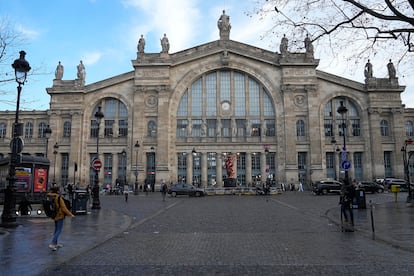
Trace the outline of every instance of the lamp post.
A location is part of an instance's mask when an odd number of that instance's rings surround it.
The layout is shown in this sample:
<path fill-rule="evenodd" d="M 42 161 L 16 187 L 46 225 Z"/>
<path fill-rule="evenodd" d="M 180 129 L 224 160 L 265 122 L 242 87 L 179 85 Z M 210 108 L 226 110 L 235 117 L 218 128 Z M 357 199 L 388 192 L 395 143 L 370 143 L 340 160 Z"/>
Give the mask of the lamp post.
<path fill-rule="evenodd" d="M 138 140 L 137 140 L 135 145 L 134 146 L 136 150 L 136 155 L 135 170 L 134 172 L 135 176 L 134 193 L 134 195 L 138 195 L 138 156 L 140 145 Z"/>
<path fill-rule="evenodd" d="M 17 227 L 16 218 L 16 198 L 14 192 L 15 192 L 16 172 L 16 165 L 19 163 L 18 156 L 23 150 L 23 141 L 20 137 L 22 133 L 22 124 L 19 123 L 19 112 L 20 98 L 22 87 L 26 81 L 27 75 L 31 68 L 29 64 L 25 59 L 26 52 L 20 51 L 19 59 L 16 59 L 12 65 L 15 72 L 15 79 L 18 84 L 17 89 L 17 95 L 16 108 L 15 121 L 13 125 L 13 133 L 11 147 L 11 154 L 10 159 L 9 172 L 7 177 L 8 185 L 4 191 L 4 208 L 2 214 L 2 227 Z"/>
<path fill-rule="evenodd" d="M 195 174 L 194 176 L 195 172 L 195 159 L 198 153 L 197 152 L 193 146 L 192 153 L 192 157 L 193 155 L 192 162 L 192 185 L 196 184 L 195 183 Z"/>
<path fill-rule="evenodd" d="M 53 154 L 54 154 L 54 170 L 53 181 L 52 183 L 53 187 L 56 186 L 56 159 L 58 151 L 57 151 L 59 147 L 60 146 L 56 143 L 55 142 Z"/>
<path fill-rule="evenodd" d="M 126 153 L 125 149 L 123 149 L 120 154 L 121 154 L 122 158 L 123 156 L 123 162 L 122 160 L 123 164 L 124 168 L 125 168 L 123 180 L 124 180 L 124 186 L 127 185 L 126 169 Z"/>
<path fill-rule="evenodd" d="M 348 170 L 350 166 L 350 164 L 347 158 L 346 139 L 346 135 L 345 131 L 346 127 L 345 118 L 345 114 L 347 113 L 348 109 L 344 106 L 343 101 L 340 101 L 340 105 L 337 110 L 337 111 L 341 116 L 341 126 L 343 137 L 343 149 L 341 159 L 341 164 L 342 170 L 343 168 L 345 172 L 344 177 L 344 181 L 345 185 L 346 185 L 350 184 L 349 179 Z"/>
<path fill-rule="evenodd" d="M 411 203 L 413 202 L 413 198 L 410 180 L 409 163 L 409 162 L 411 158 L 414 153 L 413 151 L 408 152 L 408 157 L 407 154 L 407 146 L 413 144 L 413 141 L 410 139 L 404 141 L 404 145 L 401 149 L 401 150 L 403 153 L 403 160 L 404 170 L 405 180 L 407 181 L 408 189 L 407 203 Z"/>
<path fill-rule="evenodd" d="M 51 136 L 52 131 L 49 125 L 48 124 L 45 130 L 44 129 L 44 133 L 46 140 L 46 147 L 45 156 L 47 159 L 48 155 L 48 145 L 49 139 Z"/>
<path fill-rule="evenodd" d="M 92 208 L 93 209 L 100 209 L 99 188 L 99 169 L 95 169 L 95 173 L 94 186 L 92 190 L 93 197 Z M 104 116 L 103 112 L 101 110 L 101 106 L 98 106 L 98 110 L 96 112 L 94 116 L 96 120 L 97 126 L 97 132 L 96 155 L 96 159 L 99 160 L 99 133 L 100 125 L 101 121 Z"/>

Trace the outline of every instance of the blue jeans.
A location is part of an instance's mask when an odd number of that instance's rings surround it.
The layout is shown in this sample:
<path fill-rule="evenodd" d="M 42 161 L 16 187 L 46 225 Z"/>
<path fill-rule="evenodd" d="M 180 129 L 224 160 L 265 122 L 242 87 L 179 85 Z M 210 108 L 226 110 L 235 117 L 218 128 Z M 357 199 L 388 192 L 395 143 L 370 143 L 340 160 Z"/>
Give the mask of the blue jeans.
<path fill-rule="evenodd" d="M 53 235 L 52 244 L 54 245 L 58 244 L 58 240 L 59 236 L 61 233 L 63 226 L 64 219 L 60 219 L 60 220 L 55 221 L 55 230 Z"/>

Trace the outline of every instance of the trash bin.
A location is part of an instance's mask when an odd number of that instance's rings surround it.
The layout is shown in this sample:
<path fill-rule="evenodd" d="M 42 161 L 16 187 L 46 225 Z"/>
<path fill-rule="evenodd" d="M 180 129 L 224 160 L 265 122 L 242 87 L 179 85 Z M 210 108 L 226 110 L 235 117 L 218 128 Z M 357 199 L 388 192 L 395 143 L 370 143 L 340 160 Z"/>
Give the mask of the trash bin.
<path fill-rule="evenodd" d="M 75 214 L 87 214 L 87 206 L 89 198 L 89 195 L 87 191 L 85 190 L 75 190 L 73 191 L 72 208 L 72 212 Z"/>
<path fill-rule="evenodd" d="M 356 191 L 355 189 L 355 195 L 353 204 L 353 208 L 364 209 L 366 209 L 366 199 L 365 192 L 366 191 L 357 189 Z"/>

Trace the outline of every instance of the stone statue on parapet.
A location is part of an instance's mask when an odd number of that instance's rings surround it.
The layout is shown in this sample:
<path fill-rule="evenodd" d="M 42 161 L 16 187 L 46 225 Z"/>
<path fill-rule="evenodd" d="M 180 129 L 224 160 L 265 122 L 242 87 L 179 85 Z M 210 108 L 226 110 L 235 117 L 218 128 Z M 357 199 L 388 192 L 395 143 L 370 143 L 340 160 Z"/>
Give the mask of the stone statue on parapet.
<path fill-rule="evenodd" d="M 141 35 L 141 36 L 138 42 L 137 49 L 139 54 L 140 53 L 144 53 L 145 47 L 145 40 L 142 34 Z"/>
<path fill-rule="evenodd" d="M 169 41 L 165 33 L 164 36 L 162 39 L 159 40 L 161 41 L 162 53 L 168 53 L 169 51 L 170 46 Z"/>
<path fill-rule="evenodd" d="M 229 16 L 225 14 L 225 10 L 223 10 L 223 13 L 218 20 L 217 24 L 219 29 L 220 37 L 220 39 L 227 40 L 229 39 L 230 32 L 231 26 L 230 22 L 230 18 Z"/>
<path fill-rule="evenodd" d="M 287 39 L 285 34 L 284 33 L 282 40 L 281 38 L 280 48 L 280 52 L 282 55 L 286 55 L 288 51 L 288 39 Z"/>
<path fill-rule="evenodd" d="M 305 39 L 304 42 L 305 46 L 306 54 L 308 57 L 313 57 L 314 53 L 314 50 L 313 45 L 311 39 L 310 39 L 308 34 L 307 34 Z"/>
<path fill-rule="evenodd" d="M 81 82 L 83 84 L 85 83 L 86 73 L 84 65 L 81 59 L 79 66 L 78 64 L 77 69 L 77 77 Z"/>
<path fill-rule="evenodd" d="M 396 70 L 390 58 L 388 65 L 387 63 L 387 67 L 390 80 L 391 79 L 395 79 L 396 77 Z"/>
<path fill-rule="evenodd" d="M 58 80 L 62 80 L 64 71 L 64 68 L 62 64 L 61 65 L 61 61 L 59 61 L 55 71 L 55 79 Z"/>
<path fill-rule="evenodd" d="M 370 64 L 370 60 L 369 59 L 365 66 L 364 72 L 365 78 L 372 78 L 373 76 L 373 67 L 371 63 Z"/>

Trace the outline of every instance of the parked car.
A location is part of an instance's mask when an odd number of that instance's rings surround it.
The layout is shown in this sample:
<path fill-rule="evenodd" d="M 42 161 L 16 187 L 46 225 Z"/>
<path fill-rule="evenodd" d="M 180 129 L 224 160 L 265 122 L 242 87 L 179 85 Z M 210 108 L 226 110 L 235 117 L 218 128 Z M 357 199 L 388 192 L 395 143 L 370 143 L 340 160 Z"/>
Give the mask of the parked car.
<path fill-rule="evenodd" d="M 167 193 L 174 197 L 176 197 L 178 195 L 185 195 L 198 197 L 205 196 L 205 191 L 190 184 L 182 183 L 178 183 L 170 186 Z"/>
<path fill-rule="evenodd" d="M 400 190 L 401 192 L 409 190 L 408 189 L 408 184 L 406 180 L 402 179 L 390 178 L 386 178 L 384 181 L 384 186 L 391 190 L 391 186 L 394 185 L 398 185 L 400 186 Z"/>
<path fill-rule="evenodd" d="M 364 192 L 375 193 L 380 193 L 384 192 L 384 186 L 375 182 L 369 181 L 359 181 L 358 184 L 357 188 L 366 191 Z"/>
<path fill-rule="evenodd" d="M 342 183 L 338 181 L 332 180 L 323 180 L 315 183 L 313 187 L 313 192 L 318 195 L 322 194 L 335 193 L 340 193 L 342 187 Z"/>

